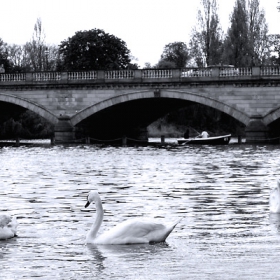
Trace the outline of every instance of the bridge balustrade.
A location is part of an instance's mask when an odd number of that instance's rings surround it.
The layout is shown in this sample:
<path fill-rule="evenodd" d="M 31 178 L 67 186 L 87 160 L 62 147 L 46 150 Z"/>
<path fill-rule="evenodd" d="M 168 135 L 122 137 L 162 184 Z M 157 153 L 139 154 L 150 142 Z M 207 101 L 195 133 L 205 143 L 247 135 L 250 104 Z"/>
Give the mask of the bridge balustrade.
<path fill-rule="evenodd" d="M 145 70 L 146 69 L 142 70 L 142 78 L 150 78 L 154 79 L 161 78 L 172 78 L 172 69 L 149 69 Z"/>
<path fill-rule="evenodd" d="M 32 73 L 33 82 L 34 81 L 42 82 L 47 81 L 56 81 L 61 80 L 61 73 L 59 72 L 35 72 L 37 73 Z"/>
<path fill-rule="evenodd" d="M 21 73 L 17 74 L 0 74 L 0 82 L 12 82 L 25 81 L 26 79 L 26 74 L 24 73 Z"/>
<path fill-rule="evenodd" d="M 277 66 L 274 66 L 270 67 L 261 67 L 261 75 L 264 76 L 273 76 L 280 75 L 280 68 Z"/>
<path fill-rule="evenodd" d="M 70 80 L 93 80 L 97 78 L 97 71 L 89 71 L 87 72 L 67 72 L 67 79 Z"/>
<path fill-rule="evenodd" d="M 181 77 L 211 77 L 212 75 L 212 69 L 202 68 L 186 68 L 181 70 Z"/>
<path fill-rule="evenodd" d="M 105 71 L 101 70 L 91 71 L 56 72 L 42 72 L 26 73 L 0 74 L 0 85 L 3 84 L 21 84 L 43 82 L 47 84 L 52 82 L 67 83 L 72 81 L 89 82 L 93 81 L 96 82 L 101 82 L 105 83 L 114 80 L 121 82 L 128 82 L 133 81 L 138 82 L 150 80 L 152 82 L 155 80 L 164 79 L 165 83 L 169 81 L 175 82 L 186 81 L 194 79 L 198 81 L 209 80 L 209 78 L 218 79 L 226 79 L 248 77 L 248 78 L 255 77 L 275 78 L 276 76 L 280 77 L 280 66 L 266 66 L 264 67 L 239 67 L 241 68 L 231 67 L 195 68 L 169 69 L 151 69 L 119 70 L 115 70 Z"/>
<path fill-rule="evenodd" d="M 112 70 L 110 71 L 105 71 L 105 79 L 133 79 L 134 77 L 134 71 L 132 70 Z"/>
<path fill-rule="evenodd" d="M 244 73 L 246 71 L 240 72 L 239 69 L 240 68 L 228 68 L 220 67 L 219 70 L 219 77 L 227 77 L 238 76 L 241 74 L 239 73 Z"/>

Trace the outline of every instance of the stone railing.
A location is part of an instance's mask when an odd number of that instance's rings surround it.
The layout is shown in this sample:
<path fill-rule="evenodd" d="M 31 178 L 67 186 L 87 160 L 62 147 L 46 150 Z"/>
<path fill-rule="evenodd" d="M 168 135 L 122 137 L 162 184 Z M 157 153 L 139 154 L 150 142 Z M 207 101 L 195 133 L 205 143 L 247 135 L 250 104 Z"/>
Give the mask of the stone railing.
<path fill-rule="evenodd" d="M 142 71 L 142 78 L 149 78 L 153 79 L 164 78 L 172 78 L 172 69 L 149 69 L 145 70 L 145 69 L 140 71 Z"/>
<path fill-rule="evenodd" d="M 25 81 L 26 79 L 26 74 L 24 73 L 21 73 L 17 74 L 0 74 L 0 82 L 10 82 Z"/>
<path fill-rule="evenodd" d="M 203 68 L 184 68 L 186 69 L 182 69 L 181 73 L 181 77 L 210 77 L 212 76 L 212 72 L 211 69 Z"/>
<path fill-rule="evenodd" d="M 112 70 L 110 71 L 105 71 L 105 79 L 133 79 L 134 77 L 134 71 L 132 70 Z"/>
<path fill-rule="evenodd" d="M 227 67 L 191 68 L 175 69 L 147 69 L 125 70 L 113 70 L 107 71 L 99 70 L 93 71 L 59 72 L 40 72 L 28 73 L 6 74 L 0 74 L 0 84 L 9 85 L 20 84 L 26 84 L 43 83 L 50 84 L 54 83 L 58 84 L 85 83 L 129 83 L 133 82 L 137 83 L 142 82 L 184 82 L 218 80 L 239 80 L 258 78 L 267 79 L 280 79 L 280 66 L 266 66 L 264 67 L 243 67 L 245 68 Z"/>
<path fill-rule="evenodd" d="M 32 73 L 33 82 L 34 81 L 42 82 L 47 81 L 56 81 L 61 80 L 61 73 L 59 72 L 35 72 L 37 73 Z"/>
<path fill-rule="evenodd" d="M 97 78 L 97 72 L 95 71 L 90 71 L 86 72 L 67 72 L 67 79 L 70 80 L 93 80 Z"/>
<path fill-rule="evenodd" d="M 274 66 L 270 67 L 262 67 L 261 70 L 261 75 L 264 76 L 279 76 L 280 74 L 280 67 Z"/>

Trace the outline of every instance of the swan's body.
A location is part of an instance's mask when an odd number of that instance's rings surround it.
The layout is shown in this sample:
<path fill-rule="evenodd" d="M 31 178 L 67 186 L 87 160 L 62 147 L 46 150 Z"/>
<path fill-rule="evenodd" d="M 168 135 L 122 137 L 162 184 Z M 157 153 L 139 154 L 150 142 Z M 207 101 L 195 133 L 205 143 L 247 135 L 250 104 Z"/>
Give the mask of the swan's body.
<path fill-rule="evenodd" d="M 17 221 L 15 217 L 12 218 L 8 215 L 0 215 L 0 240 L 7 239 L 11 238 L 16 236 L 17 227 L 18 225 Z"/>
<path fill-rule="evenodd" d="M 270 196 L 270 201 L 269 199 L 270 207 L 270 212 L 273 213 L 280 213 L 280 182 L 278 179 L 277 184 L 277 186 L 271 191 Z"/>
<path fill-rule="evenodd" d="M 103 209 L 101 200 L 98 192 L 91 191 L 88 197 L 88 201 L 85 207 L 87 207 L 94 201 L 96 205 L 96 219 L 89 232 L 87 235 L 86 240 L 87 243 L 100 244 L 131 244 L 157 242 L 161 242 L 165 241 L 168 236 L 172 231 L 180 220 L 168 226 L 160 223 L 153 220 L 133 219 L 123 222 L 114 227 L 110 230 L 98 236 L 96 236 L 99 229 L 102 223 L 103 219 Z"/>

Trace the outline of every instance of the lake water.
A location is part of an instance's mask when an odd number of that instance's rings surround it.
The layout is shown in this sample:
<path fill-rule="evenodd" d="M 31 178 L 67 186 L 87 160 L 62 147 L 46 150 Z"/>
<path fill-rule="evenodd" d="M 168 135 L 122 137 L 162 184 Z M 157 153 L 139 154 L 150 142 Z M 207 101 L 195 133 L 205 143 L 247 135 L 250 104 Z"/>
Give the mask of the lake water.
<path fill-rule="evenodd" d="M 118 147 L 86 145 L 52 145 L 40 144 L 29 144 L 18 147 L 2 145 L 0 149 L 1 202 L 0 211 L 17 216 L 19 224 L 18 237 L 5 241 L 0 241 L 0 279 L 95 279 L 279 279 L 280 242 L 280 215 L 269 213 L 269 190 L 276 185 L 277 178 L 280 173 L 280 146 L 237 145 L 233 144 L 226 146 L 178 146 L 173 144 L 156 147 Z M 130 217 L 152 217 L 162 221 L 171 221 L 184 217 L 164 243 L 132 245 L 85 245 L 85 236 L 94 219 L 95 211 L 94 205 L 84 209 L 88 192 L 93 189 L 98 190 L 102 198 L 105 214 L 101 232 Z"/>

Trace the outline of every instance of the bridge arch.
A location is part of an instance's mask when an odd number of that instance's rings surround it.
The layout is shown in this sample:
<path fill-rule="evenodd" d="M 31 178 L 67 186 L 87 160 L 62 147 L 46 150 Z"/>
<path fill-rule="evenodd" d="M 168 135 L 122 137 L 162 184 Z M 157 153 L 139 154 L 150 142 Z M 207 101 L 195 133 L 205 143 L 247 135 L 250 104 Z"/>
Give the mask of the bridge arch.
<path fill-rule="evenodd" d="M 277 108 L 270 112 L 266 115 L 264 116 L 263 121 L 265 125 L 268 125 L 277 120 L 280 119 L 280 107 Z"/>
<path fill-rule="evenodd" d="M 223 112 L 231 116 L 236 119 L 242 123 L 246 126 L 249 124 L 250 118 L 249 116 L 233 107 L 230 106 L 222 102 L 209 97 L 204 96 L 197 93 L 192 93 L 191 91 L 177 90 L 166 90 L 164 89 L 159 91 L 155 90 L 147 90 L 134 92 L 127 94 L 114 97 L 98 103 L 91 106 L 81 111 L 72 117 L 71 120 L 72 125 L 74 126 L 85 119 L 94 114 L 98 112 L 111 106 L 130 101 L 139 99 L 156 98 L 156 97 L 163 98 L 170 98 L 194 102 L 208 106 Z"/>
<path fill-rule="evenodd" d="M 36 113 L 47 120 L 51 123 L 55 125 L 58 121 L 57 117 L 52 113 L 40 105 L 36 104 L 36 103 L 23 98 L 12 95 L 8 95 L 6 94 L 0 93 L 0 101 L 1 101 L 17 105 L 25 108 Z"/>

